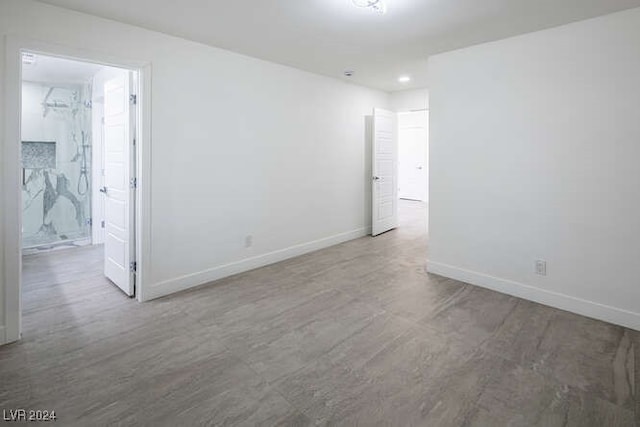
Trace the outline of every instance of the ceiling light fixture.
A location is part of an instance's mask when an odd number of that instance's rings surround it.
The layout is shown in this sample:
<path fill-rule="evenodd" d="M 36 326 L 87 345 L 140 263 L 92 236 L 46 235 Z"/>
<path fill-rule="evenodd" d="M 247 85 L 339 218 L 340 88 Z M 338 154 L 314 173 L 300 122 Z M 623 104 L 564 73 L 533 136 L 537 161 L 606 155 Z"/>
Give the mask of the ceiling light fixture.
<path fill-rule="evenodd" d="M 398 82 L 401 83 L 407 83 L 411 81 L 411 77 L 406 75 L 405 75 L 398 77 Z"/>
<path fill-rule="evenodd" d="M 358 7 L 365 8 L 369 8 L 375 11 L 380 14 L 386 13 L 386 5 L 384 0 L 352 0 L 353 4 Z"/>

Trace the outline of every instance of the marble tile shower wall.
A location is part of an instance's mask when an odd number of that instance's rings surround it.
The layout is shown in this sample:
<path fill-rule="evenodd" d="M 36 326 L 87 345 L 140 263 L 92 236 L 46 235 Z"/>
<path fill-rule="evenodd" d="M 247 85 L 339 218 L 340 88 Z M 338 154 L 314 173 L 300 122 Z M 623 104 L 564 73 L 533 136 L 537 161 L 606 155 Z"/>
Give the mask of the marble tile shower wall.
<path fill-rule="evenodd" d="M 59 85 L 24 82 L 23 87 L 22 120 L 22 159 L 24 171 L 23 188 L 23 248 L 48 247 L 55 243 L 76 241 L 88 238 L 90 234 L 91 169 L 91 85 Z"/>

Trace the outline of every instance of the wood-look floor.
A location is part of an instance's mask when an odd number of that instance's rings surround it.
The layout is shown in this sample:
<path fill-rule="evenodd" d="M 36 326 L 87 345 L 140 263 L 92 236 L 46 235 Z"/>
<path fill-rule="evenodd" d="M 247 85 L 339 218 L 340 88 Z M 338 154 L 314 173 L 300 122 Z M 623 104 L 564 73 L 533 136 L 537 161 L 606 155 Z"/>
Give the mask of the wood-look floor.
<path fill-rule="evenodd" d="M 402 227 L 376 238 L 363 238 L 220 281 L 214 284 L 144 304 L 129 299 L 102 277 L 102 248 L 90 247 L 24 257 L 24 337 L 21 342 L 0 348 L 0 409 L 56 409 L 59 425 L 319 425 L 514 426 L 633 426 L 638 407 L 636 390 L 640 374 L 635 355 L 639 355 L 636 332 L 425 273 L 426 243 L 424 206 L 415 202 L 402 202 Z"/>

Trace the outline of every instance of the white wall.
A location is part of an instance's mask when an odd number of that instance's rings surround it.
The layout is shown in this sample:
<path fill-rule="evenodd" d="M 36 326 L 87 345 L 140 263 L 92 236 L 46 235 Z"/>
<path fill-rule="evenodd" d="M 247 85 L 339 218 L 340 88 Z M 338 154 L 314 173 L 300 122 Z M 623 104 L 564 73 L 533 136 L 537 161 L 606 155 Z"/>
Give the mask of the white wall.
<path fill-rule="evenodd" d="M 640 8 L 625 12 L 431 57 L 429 64 L 431 132 L 431 158 L 429 270 L 583 314 L 640 329 Z M 548 276 L 534 275 L 535 259 L 548 261 Z"/>
<path fill-rule="evenodd" d="M 366 197 L 369 160 L 365 158 L 365 117 L 376 107 L 389 108 L 388 94 L 142 29 L 26 0 L 0 0 L 0 36 L 11 35 L 100 52 L 129 60 L 150 61 L 152 65 L 151 220 L 151 259 L 144 295 L 152 297 L 281 258 L 365 234 L 369 207 Z M 247 249 L 244 245 L 246 235 L 253 235 L 254 246 Z M 0 71 L 4 69 L 4 44 L 0 53 Z"/>
<path fill-rule="evenodd" d="M 429 108 L 429 95 L 427 89 L 417 89 L 413 90 L 400 91 L 391 93 L 390 101 L 392 110 L 396 112 L 406 112 L 411 111 L 424 110 Z"/>

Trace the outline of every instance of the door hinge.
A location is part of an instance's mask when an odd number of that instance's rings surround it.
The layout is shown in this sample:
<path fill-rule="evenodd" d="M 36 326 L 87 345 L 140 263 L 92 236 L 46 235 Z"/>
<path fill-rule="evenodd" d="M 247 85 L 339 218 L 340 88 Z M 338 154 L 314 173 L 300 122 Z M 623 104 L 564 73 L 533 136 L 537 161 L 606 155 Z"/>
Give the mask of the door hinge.
<path fill-rule="evenodd" d="M 101 228 L 105 228 L 105 222 L 103 219 L 101 222 Z"/>
<path fill-rule="evenodd" d="M 93 224 L 92 218 L 88 218 L 86 221 L 86 224 L 90 226 L 94 225 Z"/>
<path fill-rule="evenodd" d="M 131 272 L 135 273 L 137 270 L 137 262 L 133 261 L 131 262 L 130 263 L 130 267 L 129 265 L 130 272 Z"/>
<path fill-rule="evenodd" d="M 135 105 L 137 104 L 137 95 L 133 94 L 132 93 L 129 97 L 130 104 Z"/>
<path fill-rule="evenodd" d="M 134 189 L 137 188 L 137 178 L 131 178 L 130 181 L 130 188 Z"/>

